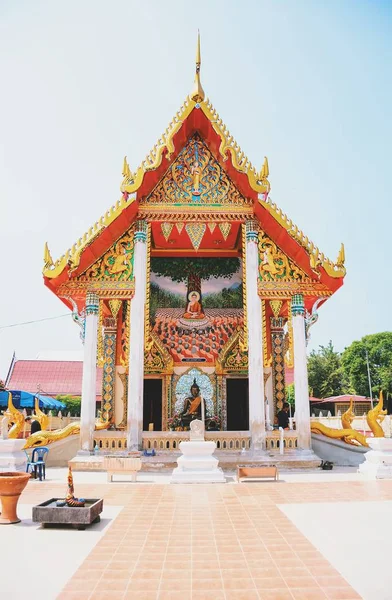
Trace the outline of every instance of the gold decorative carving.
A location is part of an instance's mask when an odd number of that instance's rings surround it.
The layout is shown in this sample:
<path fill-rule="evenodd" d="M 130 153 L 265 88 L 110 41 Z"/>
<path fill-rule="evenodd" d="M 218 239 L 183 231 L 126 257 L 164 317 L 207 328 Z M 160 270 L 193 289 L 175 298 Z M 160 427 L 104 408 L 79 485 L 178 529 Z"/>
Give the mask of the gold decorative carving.
<path fill-rule="evenodd" d="M 272 281 L 311 281 L 299 267 L 281 251 L 275 243 L 266 236 L 264 232 L 260 230 L 258 235 L 259 243 L 258 242 L 260 260 L 259 263 L 259 272 L 261 280 Z"/>
<path fill-rule="evenodd" d="M 219 228 L 225 240 L 227 240 L 227 238 L 230 232 L 231 228 L 231 224 L 227 222 L 225 222 L 219 224 Z"/>
<path fill-rule="evenodd" d="M 287 325 L 286 344 L 285 363 L 288 368 L 293 368 L 294 364 L 294 355 L 293 338 L 292 315 L 291 302 L 289 299 L 287 302 Z"/>
<path fill-rule="evenodd" d="M 188 223 L 184 226 L 190 239 L 193 247 L 197 251 L 199 248 L 202 240 L 206 229 L 205 223 L 196 222 L 194 223 Z"/>
<path fill-rule="evenodd" d="M 173 228 L 173 223 L 172 223 L 165 222 L 161 224 L 161 229 L 163 234 L 166 241 L 168 241 L 169 238 Z"/>
<path fill-rule="evenodd" d="M 103 301 L 101 298 L 99 301 L 98 317 L 97 340 L 97 367 L 103 367 L 104 363 L 104 338 L 103 315 L 104 315 L 103 308 Z"/>
<path fill-rule="evenodd" d="M 104 255 L 83 273 L 84 277 L 97 281 L 128 281 L 132 278 L 133 272 L 134 235 L 134 225 L 104 254 Z"/>
<path fill-rule="evenodd" d="M 262 324 L 263 346 L 263 353 L 264 367 L 270 367 L 272 364 L 272 354 L 268 353 L 267 330 L 266 307 L 266 301 L 262 300 Z"/>
<path fill-rule="evenodd" d="M 244 345 L 243 335 L 243 331 L 239 329 L 232 335 L 223 347 L 219 355 L 217 362 L 217 373 L 228 372 L 242 372 L 248 370 L 248 353 L 242 349 Z"/>
<path fill-rule="evenodd" d="M 86 278 L 79 278 L 67 282 L 59 286 L 58 291 L 58 296 L 66 298 L 70 296 L 74 298 L 77 297 L 84 298 L 87 292 L 92 292 L 102 298 L 111 298 L 115 297 L 125 299 L 132 298 L 135 289 L 134 280 L 128 281 L 92 281 Z"/>
<path fill-rule="evenodd" d="M 123 387 L 122 403 L 123 405 L 123 417 L 121 421 L 117 427 L 120 429 L 125 429 L 127 426 L 127 415 L 128 409 L 127 411 L 128 403 L 128 369 L 123 373 L 117 373 L 122 383 Z"/>
<path fill-rule="evenodd" d="M 118 299 L 108 300 L 109 307 L 112 315 L 116 320 L 120 309 L 122 305 L 122 301 Z"/>
<path fill-rule="evenodd" d="M 283 301 L 279 300 L 271 300 L 269 303 L 272 310 L 274 316 L 277 318 L 279 317 L 280 311 L 283 304 Z"/>
<path fill-rule="evenodd" d="M 122 366 L 128 367 L 129 359 L 129 352 L 130 330 L 130 301 L 123 302 L 122 316 L 121 339 L 121 353 L 119 361 Z"/>
<path fill-rule="evenodd" d="M 195 134 L 188 142 L 156 187 L 146 199 L 141 201 L 141 205 L 156 205 L 185 204 L 196 205 L 253 206 L 253 201 L 242 196 L 198 134 Z"/>
<path fill-rule="evenodd" d="M 316 297 L 328 297 L 332 295 L 332 293 L 323 283 L 309 281 L 304 283 L 299 281 L 264 281 L 258 280 L 258 293 L 260 297 L 266 299 L 277 298 L 287 299 L 296 294 L 301 294 Z"/>
<path fill-rule="evenodd" d="M 209 229 L 211 233 L 213 233 L 215 229 L 217 224 L 214 222 L 210 222 L 207 224 Z"/>
<path fill-rule="evenodd" d="M 243 300 L 244 320 L 243 331 L 243 335 L 239 343 L 242 351 L 247 353 L 248 349 L 248 329 L 247 306 L 247 282 L 246 259 L 246 225 L 242 223 L 241 227 L 242 243 L 242 280 Z"/>
<path fill-rule="evenodd" d="M 180 223 L 176 223 L 176 227 L 179 234 L 181 234 L 182 231 L 184 227 L 184 223 L 178 222 Z"/>

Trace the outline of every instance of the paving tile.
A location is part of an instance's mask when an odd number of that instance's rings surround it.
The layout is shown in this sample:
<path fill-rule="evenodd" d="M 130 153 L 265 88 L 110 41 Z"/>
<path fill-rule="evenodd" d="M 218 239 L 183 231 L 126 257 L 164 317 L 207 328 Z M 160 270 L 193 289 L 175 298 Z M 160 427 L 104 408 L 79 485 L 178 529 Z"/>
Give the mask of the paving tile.
<path fill-rule="evenodd" d="M 327 596 L 321 588 L 316 587 L 314 588 L 291 588 L 290 590 L 295 600 L 326 600 Z"/>

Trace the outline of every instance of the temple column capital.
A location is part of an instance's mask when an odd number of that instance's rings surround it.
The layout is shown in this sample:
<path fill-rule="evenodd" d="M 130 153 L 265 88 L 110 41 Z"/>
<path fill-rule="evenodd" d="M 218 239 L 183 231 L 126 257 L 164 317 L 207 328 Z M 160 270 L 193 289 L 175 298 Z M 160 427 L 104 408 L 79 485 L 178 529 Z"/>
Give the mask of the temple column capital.
<path fill-rule="evenodd" d="M 255 220 L 247 220 L 245 225 L 246 235 L 246 239 L 247 243 L 252 242 L 258 243 L 258 237 L 259 225 L 257 221 Z"/>

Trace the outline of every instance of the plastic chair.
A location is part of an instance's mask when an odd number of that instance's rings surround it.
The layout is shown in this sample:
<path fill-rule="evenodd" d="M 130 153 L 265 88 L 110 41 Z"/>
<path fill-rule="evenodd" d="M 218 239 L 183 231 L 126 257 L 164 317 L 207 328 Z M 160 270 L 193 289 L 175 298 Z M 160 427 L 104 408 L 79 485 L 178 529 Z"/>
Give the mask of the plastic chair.
<path fill-rule="evenodd" d="M 27 464 L 34 468 L 34 474 L 37 479 L 37 470 L 38 472 L 38 476 L 40 481 L 42 481 L 42 475 L 45 481 L 46 475 L 46 467 L 45 463 L 49 449 L 46 447 L 40 447 L 34 449 L 32 453 L 31 461 Z"/>

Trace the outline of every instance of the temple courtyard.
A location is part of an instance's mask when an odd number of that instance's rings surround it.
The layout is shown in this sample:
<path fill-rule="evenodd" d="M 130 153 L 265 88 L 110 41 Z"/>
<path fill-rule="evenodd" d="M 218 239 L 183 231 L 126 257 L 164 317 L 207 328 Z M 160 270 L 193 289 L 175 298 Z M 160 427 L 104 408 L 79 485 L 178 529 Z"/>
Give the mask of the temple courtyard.
<path fill-rule="evenodd" d="M 1 598 L 16 600 L 28 597 L 43 600 L 153 599 L 204 600 L 284 600 L 349 599 L 382 600 L 391 598 L 392 575 L 390 565 L 392 481 L 367 481 L 353 468 L 339 468 L 329 472 L 318 470 L 281 472 L 280 482 L 237 483 L 233 474 L 226 473 L 226 484 L 171 485 L 167 474 L 140 473 L 135 484 L 126 481 L 107 483 L 105 473 L 74 473 L 75 493 L 80 497 L 105 499 L 101 522 L 82 531 L 60 527 L 43 528 L 31 520 L 32 506 L 51 498 L 65 496 L 67 470 L 51 468 L 47 472 L 46 481 L 31 480 L 21 497 L 18 510 L 22 523 L 1 528 Z"/>

